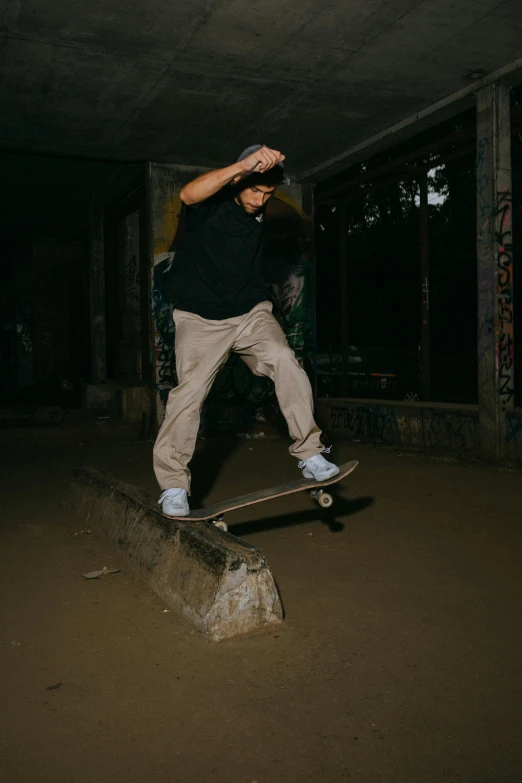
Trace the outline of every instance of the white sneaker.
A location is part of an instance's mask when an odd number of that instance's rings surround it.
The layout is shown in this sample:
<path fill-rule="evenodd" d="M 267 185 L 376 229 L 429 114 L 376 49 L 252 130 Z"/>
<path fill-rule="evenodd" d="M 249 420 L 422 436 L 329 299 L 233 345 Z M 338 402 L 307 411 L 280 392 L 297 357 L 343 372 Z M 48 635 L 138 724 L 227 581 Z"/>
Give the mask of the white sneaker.
<path fill-rule="evenodd" d="M 167 517 L 178 517 L 187 516 L 190 514 L 190 510 L 188 500 L 188 495 L 186 490 L 181 488 L 171 488 L 165 490 L 161 495 L 158 502 L 162 507 L 163 514 Z"/>
<path fill-rule="evenodd" d="M 339 467 L 332 463 L 327 461 L 320 453 L 304 461 L 299 462 L 299 468 L 302 469 L 303 477 L 309 479 L 313 478 L 317 481 L 325 481 L 339 474 L 340 470 Z"/>

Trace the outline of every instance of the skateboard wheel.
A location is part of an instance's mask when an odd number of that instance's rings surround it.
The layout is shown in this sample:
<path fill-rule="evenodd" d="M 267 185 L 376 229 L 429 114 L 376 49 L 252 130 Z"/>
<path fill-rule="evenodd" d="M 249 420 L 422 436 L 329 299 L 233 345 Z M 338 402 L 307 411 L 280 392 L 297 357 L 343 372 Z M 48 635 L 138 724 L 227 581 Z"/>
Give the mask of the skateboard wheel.
<path fill-rule="evenodd" d="M 228 530 L 228 527 L 226 523 L 221 519 L 219 519 L 214 521 L 214 525 L 219 529 L 225 532 L 229 531 Z"/>
<path fill-rule="evenodd" d="M 323 492 L 317 499 L 317 500 L 319 504 L 322 508 L 329 508 L 333 503 L 333 499 L 332 495 Z"/>

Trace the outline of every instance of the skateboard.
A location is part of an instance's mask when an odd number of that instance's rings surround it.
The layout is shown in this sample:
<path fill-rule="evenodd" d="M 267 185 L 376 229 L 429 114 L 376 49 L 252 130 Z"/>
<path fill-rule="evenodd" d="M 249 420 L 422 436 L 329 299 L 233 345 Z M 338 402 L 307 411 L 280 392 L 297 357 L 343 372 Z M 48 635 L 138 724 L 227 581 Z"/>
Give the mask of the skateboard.
<path fill-rule="evenodd" d="M 333 505 L 334 500 L 332 495 L 324 491 L 323 487 L 334 484 L 341 480 L 354 471 L 359 462 L 354 460 L 339 466 L 341 471 L 332 478 L 319 482 L 313 479 L 302 479 L 282 484 L 266 489 L 253 492 L 214 504 L 206 508 L 191 510 L 189 515 L 180 517 L 164 515 L 167 519 L 193 522 L 208 521 L 223 531 L 227 531 L 228 527 L 223 519 L 224 513 L 286 495 L 310 489 L 310 496 L 323 508 L 328 508 Z"/>

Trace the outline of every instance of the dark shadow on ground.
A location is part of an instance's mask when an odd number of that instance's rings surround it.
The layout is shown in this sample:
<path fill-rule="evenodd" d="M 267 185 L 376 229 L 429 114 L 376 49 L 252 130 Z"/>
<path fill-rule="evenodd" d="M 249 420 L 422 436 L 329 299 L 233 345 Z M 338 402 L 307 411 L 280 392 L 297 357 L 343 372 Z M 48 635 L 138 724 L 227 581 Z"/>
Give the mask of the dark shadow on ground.
<path fill-rule="evenodd" d="M 335 497 L 333 506 L 329 510 L 316 507 L 306 511 L 299 511 L 286 514 L 268 516 L 248 522 L 234 524 L 230 514 L 225 520 L 229 526 L 229 532 L 240 539 L 253 533 L 304 524 L 319 520 L 328 527 L 331 532 L 337 533 L 343 531 L 345 526 L 336 518 L 356 514 L 374 503 L 375 499 L 371 497 L 362 497 L 351 500 Z"/>
<path fill-rule="evenodd" d="M 194 509 L 205 507 L 205 500 L 210 492 L 228 458 L 241 443 L 239 438 L 226 438 L 222 439 L 210 439 L 198 442 L 198 448 L 189 466 L 192 474 L 190 506 Z"/>

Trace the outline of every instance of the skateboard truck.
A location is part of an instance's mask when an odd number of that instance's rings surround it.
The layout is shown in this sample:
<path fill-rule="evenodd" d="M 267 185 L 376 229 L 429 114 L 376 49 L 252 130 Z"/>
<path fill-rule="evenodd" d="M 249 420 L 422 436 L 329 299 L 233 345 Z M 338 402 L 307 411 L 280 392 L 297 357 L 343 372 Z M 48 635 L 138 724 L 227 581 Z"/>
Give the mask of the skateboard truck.
<path fill-rule="evenodd" d="M 229 531 L 228 530 L 228 525 L 224 522 L 223 515 L 220 515 L 215 518 L 210 520 L 213 525 L 219 529 L 225 532 Z"/>
<path fill-rule="evenodd" d="M 332 506 L 333 502 L 333 496 L 322 489 L 314 489 L 310 491 L 310 496 L 323 508 L 328 508 Z"/>

